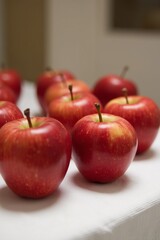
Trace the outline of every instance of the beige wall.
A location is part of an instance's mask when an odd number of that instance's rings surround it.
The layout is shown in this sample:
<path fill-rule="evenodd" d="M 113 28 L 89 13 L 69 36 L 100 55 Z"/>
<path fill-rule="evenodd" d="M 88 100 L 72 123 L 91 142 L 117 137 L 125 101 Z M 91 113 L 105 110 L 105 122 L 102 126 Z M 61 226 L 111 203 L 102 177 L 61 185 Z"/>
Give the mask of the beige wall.
<path fill-rule="evenodd" d="M 66 68 L 72 70 L 79 78 L 83 78 L 85 81 L 89 82 L 93 80 L 95 76 L 96 71 L 95 67 L 96 61 L 96 34 L 97 26 L 96 28 L 97 0 L 66 0 L 68 1 L 60 0 L 47 0 L 46 3 L 46 54 L 45 60 L 47 64 L 52 66 L 55 68 Z"/>
<path fill-rule="evenodd" d="M 130 70 L 127 75 L 127 76 L 135 81 L 139 87 L 141 94 L 150 96 L 160 105 L 159 89 L 160 87 L 160 72 L 159 68 L 160 58 L 160 34 L 154 34 L 135 32 L 113 32 L 109 30 L 110 12 L 110 8 L 111 0 L 46 0 L 46 40 L 46 55 L 45 60 L 47 64 L 52 65 L 56 68 L 67 68 L 74 71 L 79 78 L 83 79 L 91 85 L 93 85 L 96 79 L 100 76 L 107 73 L 115 73 L 119 74 L 124 65 L 128 64 L 130 66 Z"/>
<path fill-rule="evenodd" d="M 13 1 L 6 1 L 6 16 L 7 50 L 7 62 L 8 66 L 18 69 L 21 73 L 24 79 L 31 80 L 35 80 L 38 74 L 43 70 L 44 66 L 44 6 L 44 0 L 36 0 L 32 1 L 20 0 L 15 0 Z"/>

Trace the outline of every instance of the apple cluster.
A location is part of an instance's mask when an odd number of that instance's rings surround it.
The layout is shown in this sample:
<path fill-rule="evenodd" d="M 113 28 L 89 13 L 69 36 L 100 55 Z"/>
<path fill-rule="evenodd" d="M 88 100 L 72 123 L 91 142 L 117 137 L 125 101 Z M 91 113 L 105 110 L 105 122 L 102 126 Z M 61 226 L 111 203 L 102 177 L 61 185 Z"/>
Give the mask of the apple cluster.
<path fill-rule="evenodd" d="M 82 80 L 77 79 L 72 72 L 65 70 L 56 71 L 48 68 L 38 77 L 35 83 L 37 98 L 42 109 L 41 116 L 30 117 L 30 113 L 29 108 L 25 110 L 23 115 L 20 109 L 15 105 L 21 91 L 21 81 L 20 77 L 14 78 L 16 72 L 12 70 L 4 70 L 0 72 L 0 97 L 2 88 L 4 93 L 7 86 L 16 96 L 14 102 L 11 98 L 12 94 L 8 94 L 9 99 L 0 98 L 0 173 L 11 190 L 20 196 L 31 198 L 40 198 L 48 196 L 58 188 L 66 174 L 72 157 L 80 173 L 89 181 L 103 183 L 108 183 L 116 180 L 124 174 L 134 159 L 136 154 L 142 154 L 150 148 L 154 141 L 158 133 L 160 124 L 160 113 L 159 108 L 155 102 L 149 97 L 139 95 L 137 86 L 134 82 L 124 77 L 127 67 L 125 67 L 121 75 L 107 75 L 100 78 L 96 81 L 94 86 L 91 88 Z"/>
<path fill-rule="evenodd" d="M 67 71 L 63 71 L 57 72 L 50 69 L 42 74 L 38 80 L 36 85 L 38 98 L 44 112 L 48 116 L 59 120 L 66 128 L 70 133 L 72 138 L 73 154 L 73 158 L 79 170 L 87 179 L 98 182 L 107 182 L 115 180 L 125 172 L 127 168 L 124 163 L 126 158 L 129 164 L 134 158 L 135 154 L 142 154 L 150 148 L 157 136 L 160 124 L 160 113 L 159 108 L 155 102 L 148 97 L 139 95 L 139 90 L 135 82 L 125 77 L 129 66 L 125 66 L 120 75 L 106 75 L 98 79 L 92 89 L 83 81 L 78 79 L 71 73 Z M 97 110 L 94 103 L 99 104 L 101 118 L 97 118 Z M 128 120 L 124 124 L 124 129 L 116 124 L 123 121 Z M 39 89 L 46 89 L 42 95 Z M 133 142 L 129 145 L 131 135 Z M 136 141 L 134 131 L 136 132 L 137 143 Z M 111 171 L 113 175 L 109 177 Z M 100 134 L 104 137 L 101 139 Z M 128 152 L 132 153 L 130 156 Z M 48 87 L 46 88 L 46 82 Z M 123 142 L 125 139 L 126 143 Z"/>

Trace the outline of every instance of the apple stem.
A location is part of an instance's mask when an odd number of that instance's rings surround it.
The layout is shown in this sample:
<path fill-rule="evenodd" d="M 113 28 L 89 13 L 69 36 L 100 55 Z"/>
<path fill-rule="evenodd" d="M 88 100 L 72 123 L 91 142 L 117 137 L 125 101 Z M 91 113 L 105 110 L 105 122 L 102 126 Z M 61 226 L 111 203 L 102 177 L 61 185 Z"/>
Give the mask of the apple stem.
<path fill-rule="evenodd" d="M 100 104 L 99 103 L 95 103 L 95 107 L 96 107 L 98 114 L 100 123 L 101 122 L 103 122 L 102 115 L 100 109 Z"/>
<path fill-rule="evenodd" d="M 28 107 L 25 111 L 24 109 L 24 114 L 26 117 L 28 121 L 29 127 L 32 128 L 33 127 L 32 124 L 30 116 L 30 109 Z"/>
<path fill-rule="evenodd" d="M 124 66 L 124 67 L 120 75 L 121 78 L 124 78 L 126 74 L 126 73 L 129 69 L 129 67 L 128 66 Z"/>
<path fill-rule="evenodd" d="M 73 95 L 73 86 L 70 84 L 68 87 L 69 90 L 70 92 L 72 102 L 74 100 Z"/>
<path fill-rule="evenodd" d="M 129 104 L 128 97 L 128 92 L 127 88 L 123 88 L 122 91 L 123 94 L 126 100 L 126 103 Z"/>

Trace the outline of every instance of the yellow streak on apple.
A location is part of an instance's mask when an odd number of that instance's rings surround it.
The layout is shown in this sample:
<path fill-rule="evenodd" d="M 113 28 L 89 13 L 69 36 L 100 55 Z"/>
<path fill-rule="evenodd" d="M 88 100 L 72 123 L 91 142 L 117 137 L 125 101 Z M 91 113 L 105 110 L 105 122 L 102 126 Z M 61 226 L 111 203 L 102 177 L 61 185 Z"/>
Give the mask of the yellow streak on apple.
<path fill-rule="evenodd" d="M 124 129 L 121 129 L 120 126 L 115 124 L 114 127 L 114 132 L 112 129 L 112 133 L 111 131 L 110 137 L 112 141 L 117 138 L 120 137 L 122 137 L 123 136 L 124 138 Z"/>

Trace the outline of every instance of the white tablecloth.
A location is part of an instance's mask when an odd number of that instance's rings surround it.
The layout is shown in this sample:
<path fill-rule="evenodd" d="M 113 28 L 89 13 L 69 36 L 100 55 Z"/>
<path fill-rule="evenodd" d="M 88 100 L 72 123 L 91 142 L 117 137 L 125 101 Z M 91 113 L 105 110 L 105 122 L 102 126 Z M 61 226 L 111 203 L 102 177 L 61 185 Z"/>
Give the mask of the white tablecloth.
<path fill-rule="evenodd" d="M 110 184 L 105 184 L 101 185 L 87 182 L 78 172 L 72 160 L 65 178 L 59 188 L 54 194 L 47 198 L 39 200 L 29 200 L 21 198 L 17 196 L 9 190 L 0 177 L 0 240 L 27 240 L 31 239 L 40 240 L 160 240 L 160 158 L 160 133 L 151 149 L 143 155 L 137 157 L 130 166 L 125 175 L 115 182 Z M 20 108 L 23 109 L 31 106 L 32 111 L 37 113 L 40 109 L 35 94 L 33 86 L 26 84 L 23 91 L 19 104 Z"/>

